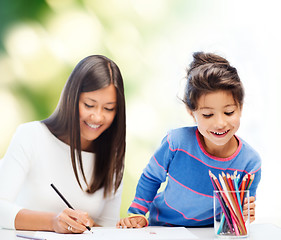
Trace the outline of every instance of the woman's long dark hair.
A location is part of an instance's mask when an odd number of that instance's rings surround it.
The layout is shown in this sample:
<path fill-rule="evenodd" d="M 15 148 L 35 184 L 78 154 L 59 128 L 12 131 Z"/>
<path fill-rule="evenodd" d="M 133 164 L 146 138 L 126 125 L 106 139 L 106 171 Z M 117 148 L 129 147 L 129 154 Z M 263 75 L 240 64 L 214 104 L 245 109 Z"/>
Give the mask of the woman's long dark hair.
<path fill-rule="evenodd" d="M 70 146 L 71 157 L 73 169 L 79 186 L 83 190 L 77 171 L 81 171 L 83 179 L 88 187 L 86 191 L 91 194 L 104 186 L 104 197 L 113 191 L 116 192 L 122 180 L 124 169 L 124 161 L 126 142 L 125 143 L 126 131 L 125 101 L 123 81 L 121 73 L 117 65 L 111 60 L 106 57 L 99 55 L 93 55 L 85 58 L 79 62 L 70 75 L 62 93 L 58 106 L 52 115 L 48 118 L 42 121 L 56 137 L 68 143 Z M 79 116 L 79 97 L 82 92 L 91 92 L 108 86 L 111 84 L 115 85 L 117 96 L 117 108 L 116 115 L 110 127 L 106 130 L 96 139 L 92 143 L 92 148 L 95 155 L 95 162 L 91 180 L 87 182 L 84 172 L 81 153 L 80 123 Z M 78 164 L 79 170 L 77 169 Z"/>

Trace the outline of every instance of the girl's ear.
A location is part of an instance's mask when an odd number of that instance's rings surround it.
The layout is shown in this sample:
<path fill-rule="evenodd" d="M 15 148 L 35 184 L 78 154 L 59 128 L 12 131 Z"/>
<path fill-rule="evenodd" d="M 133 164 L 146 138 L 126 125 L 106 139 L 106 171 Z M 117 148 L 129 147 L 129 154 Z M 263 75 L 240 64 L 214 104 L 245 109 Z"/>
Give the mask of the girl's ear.
<path fill-rule="evenodd" d="M 240 108 L 241 113 L 242 113 L 243 107 L 243 103 L 242 105 L 241 103 Z"/>
<path fill-rule="evenodd" d="M 195 123 L 196 123 L 196 119 L 195 119 L 193 111 L 188 108 L 187 107 L 187 112 L 191 115 Z"/>

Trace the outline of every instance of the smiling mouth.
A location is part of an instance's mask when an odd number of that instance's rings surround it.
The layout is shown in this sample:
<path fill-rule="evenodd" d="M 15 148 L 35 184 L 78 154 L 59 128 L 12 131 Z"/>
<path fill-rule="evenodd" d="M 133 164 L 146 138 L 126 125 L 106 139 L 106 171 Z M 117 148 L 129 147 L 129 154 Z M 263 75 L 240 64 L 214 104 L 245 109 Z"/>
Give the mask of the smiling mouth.
<path fill-rule="evenodd" d="M 89 126 L 91 128 L 96 129 L 100 127 L 101 125 L 90 124 L 90 123 L 85 122 L 87 126 Z"/>
<path fill-rule="evenodd" d="M 213 132 L 211 131 L 212 134 L 218 136 L 223 136 L 227 134 L 230 130 L 227 130 L 223 132 Z"/>

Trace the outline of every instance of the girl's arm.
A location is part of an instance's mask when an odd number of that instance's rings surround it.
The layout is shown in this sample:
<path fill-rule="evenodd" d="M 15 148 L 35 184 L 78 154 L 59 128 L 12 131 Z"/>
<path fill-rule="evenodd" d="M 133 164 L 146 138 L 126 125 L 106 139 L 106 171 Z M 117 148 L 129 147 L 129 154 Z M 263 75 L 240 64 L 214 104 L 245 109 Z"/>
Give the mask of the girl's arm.
<path fill-rule="evenodd" d="M 142 215 L 133 215 L 119 220 L 116 225 L 117 228 L 140 228 L 148 226 L 149 223 L 146 217 Z"/>

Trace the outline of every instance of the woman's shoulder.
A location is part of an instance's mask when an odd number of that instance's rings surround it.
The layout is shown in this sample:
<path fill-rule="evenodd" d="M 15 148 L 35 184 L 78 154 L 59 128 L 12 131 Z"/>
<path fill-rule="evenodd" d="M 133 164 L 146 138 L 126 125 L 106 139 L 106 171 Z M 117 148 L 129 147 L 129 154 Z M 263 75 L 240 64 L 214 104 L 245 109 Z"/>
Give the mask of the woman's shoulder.
<path fill-rule="evenodd" d="M 18 126 L 16 130 L 16 135 L 24 135 L 26 137 L 31 136 L 35 134 L 41 134 L 43 130 L 44 126 L 42 125 L 44 124 L 39 121 L 31 121 L 33 122 L 29 122 L 23 123 Z"/>

